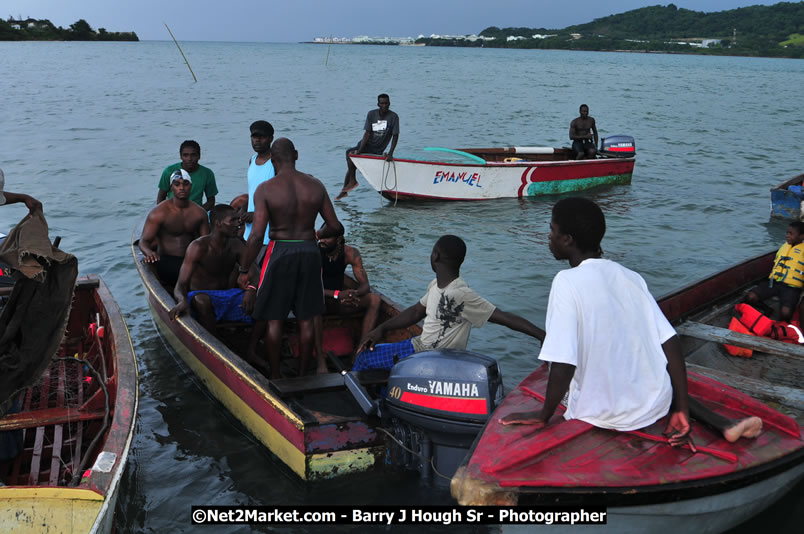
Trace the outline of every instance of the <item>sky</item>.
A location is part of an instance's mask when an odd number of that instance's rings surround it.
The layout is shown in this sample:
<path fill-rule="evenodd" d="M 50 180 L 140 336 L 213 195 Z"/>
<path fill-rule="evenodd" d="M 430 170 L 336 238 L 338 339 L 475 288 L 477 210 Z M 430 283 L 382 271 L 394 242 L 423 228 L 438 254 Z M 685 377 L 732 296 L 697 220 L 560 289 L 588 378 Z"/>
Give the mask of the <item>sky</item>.
<path fill-rule="evenodd" d="M 108 31 L 135 31 L 141 40 L 166 40 L 170 38 L 163 24 L 168 24 L 178 40 L 193 41 L 298 42 L 308 41 L 320 36 L 351 37 L 366 35 L 374 37 L 417 37 L 421 35 L 463 35 L 477 33 L 490 26 L 559 29 L 570 25 L 586 23 L 601 17 L 651 5 L 666 5 L 671 2 L 656 0 L 618 0 L 610 2 L 599 0 L 546 1 L 539 0 L 400 0 L 393 2 L 378 0 L 39 0 L 0 0 L 0 17 L 49 19 L 57 26 L 67 27 L 79 19 L 85 19 L 93 29 L 104 28 Z M 672 3 L 679 7 L 707 12 L 719 11 L 760 4 L 771 5 L 777 2 L 729 0 L 678 0 Z"/>

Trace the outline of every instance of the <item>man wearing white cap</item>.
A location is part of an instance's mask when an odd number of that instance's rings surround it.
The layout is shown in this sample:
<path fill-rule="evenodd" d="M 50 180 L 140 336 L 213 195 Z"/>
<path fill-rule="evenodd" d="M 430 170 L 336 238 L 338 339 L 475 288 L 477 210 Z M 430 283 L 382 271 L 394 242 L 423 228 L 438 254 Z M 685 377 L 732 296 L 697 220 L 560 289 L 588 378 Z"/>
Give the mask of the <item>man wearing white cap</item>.
<path fill-rule="evenodd" d="M 154 263 L 160 280 L 169 285 L 174 285 L 177 281 L 182 262 L 189 244 L 198 237 L 209 234 L 209 225 L 206 211 L 199 205 L 189 200 L 193 183 L 190 173 L 183 169 L 176 169 L 170 177 L 170 186 L 172 197 L 156 205 L 147 216 L 139 243 L 139 247 L 145 257 L 145 263 Z"/>
<path fill-rule="evenodd" d="M 40 201 L 26 194 L 21 194 L 5 191 L 4 174 L 2 169 L 0 169 L 0 205 L 10 204 L 23 202 L 27 206 L 30 212 L 43 209 Z"/>

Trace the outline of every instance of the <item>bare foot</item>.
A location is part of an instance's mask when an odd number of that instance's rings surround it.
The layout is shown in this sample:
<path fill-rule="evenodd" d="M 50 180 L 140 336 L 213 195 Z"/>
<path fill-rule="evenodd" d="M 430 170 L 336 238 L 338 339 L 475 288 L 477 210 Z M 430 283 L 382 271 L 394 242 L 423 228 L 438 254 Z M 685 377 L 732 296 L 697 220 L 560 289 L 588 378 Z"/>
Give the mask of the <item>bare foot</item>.
<path fill-rule="evenodd" d="M 357 188 L 359 182 L 355 181 L 351 181 L 344 185 L 341 191 L 335 200 L 338 200 L 349 195 L 347 194 Z"/>
<path fill-rule="evenodd" d="M 736 442 L 740 437 L 751 438 L 755 438 L 761 434 L 762 430 L 762 421 L 759 417 L 753 416 L 741 420 L 734 425 L 723 432 L 725 439 L 730 442 Z"/>

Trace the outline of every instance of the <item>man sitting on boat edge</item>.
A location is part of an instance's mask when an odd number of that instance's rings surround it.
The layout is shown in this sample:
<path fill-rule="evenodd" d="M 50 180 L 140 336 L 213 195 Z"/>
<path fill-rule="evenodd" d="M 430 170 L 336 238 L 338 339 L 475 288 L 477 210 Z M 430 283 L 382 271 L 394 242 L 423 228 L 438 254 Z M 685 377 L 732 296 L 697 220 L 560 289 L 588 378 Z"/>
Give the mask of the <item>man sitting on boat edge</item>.
<path fill-rule="evenodd" d="M 178 169 L 172 174 L 170 185 L 173 196 L 152 208 L 146 219 L 139 242 L 139 247 L 145 257 L 145 263 L 155 263 L 158 277 L 162 283 L 172 286 L 176 283 L 186 250 L 192 240 L 209 233 L 208 215 L 201 206 L 189 200 L 192 183 L 191 175 L 185 169 Z"/>
<path fill-rule="evenodd" d="M 460 268 L 466 255 L 466 245 L 462 239 L 453 235 L 443 235 L 434 245 L 430 258 L 431 266 L 437 277 L 430 282 L 425 294 L 420 301 L 371 331 L 361 342 L 357 350 L 358 355 L 353 366 L 354 371 L 369 369 L 391 369 L 396 362 L 417 352 L 438 349 L 466 349 L 472 326 L 481 327 L 489 321 L 532 336 L 541 342 L 544 338 L 544 331 L 519 315 L 501 310 L 472 290 L 460 276 Z M 408 327 L 424 319 L 421 335 L 401 342 L 377 344 L 388 331 Z"/>
<path fill-rule="evenodd" d="M 240 218 L 236 210 L 227 204 L 218 204 L 211 209 L 209 213 L 212 231 L 209 235 L 199 237 L 189 244 L 183 260 L 178 280 L 174 289 L 176 304 L 168 314 L 173 321 L 191 307 L 195 317 L 211 334 L 216 335 L 216 323 L 223 321 L 253 323 L 252 318 L 243 310 L 252 308 L 256 289 L 252 285 L 245 291 L 236 286 L 236 264 L 245 246 L 243 242 L 237 235 Z"/>
<path fill-rule="evenodd" d="M 539 358 L 551 363 L 545 401 L 541 410 L 510 414 L 499 421 L 503 424 L 530 424 L 538 429 L 545 426 L 565 395 L 569 390 L 565 419 L 579 419 L 598 427 L 622 431 L 635 430 L 652 424 L 669 413 L 666 433 L 673 446 L 689 443 L 691 447 L 689 414 L 720 431 L 727 440 L 733 442 L 742 437 L 752 438 L 761 434 L 762 422 L 757 416 L 735 421 L 713 412 L 687 394 L 686 370 L 679 339 L 657 304 L 640 275 L 612 261 L 603 259 L 600 244 L 605 232 L 605 217 L 597 204 L 585 198 L 573 197 L 556 202 L 550 224 L 549 247 L 556 259 L 568 261 L 571 268 L 559 272 L 554 279 L 550 293 L 546 320 L 547 334 Z"/>
<path fill-rule="evenodd" d="M 399 133 L 399 118 L 397 114 L 390 110 L 390 98 L 388 94 L 382 93 L 377 98 L 378 108 L 368 111 L 364 125 L 364 134 L 357 146 L 346 150 L 347 171 L 341 192 L 334 199 L 339 200 L 347 196 L 349 192 L 355 189 L 358 184 L 356 177 L 357 168 L 348 156 L 352 154 L 358 154 L 362 153 L 384 155 L 386 161 L 393 161 L 393 154 L 398 141 Z M 385 154 L 384 151 L 390 141 L 391 149 Z"/>

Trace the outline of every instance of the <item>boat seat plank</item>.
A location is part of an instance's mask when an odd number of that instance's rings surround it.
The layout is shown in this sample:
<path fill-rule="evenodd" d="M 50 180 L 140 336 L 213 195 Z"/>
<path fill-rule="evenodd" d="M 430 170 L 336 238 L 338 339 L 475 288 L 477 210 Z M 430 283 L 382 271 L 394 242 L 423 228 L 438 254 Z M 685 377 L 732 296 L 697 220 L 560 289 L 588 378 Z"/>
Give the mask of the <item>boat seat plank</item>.
<path fill-rule="evenodd" d="M 687 370 L 706 376 L 743 392 L 765 402 L 773 402 L 799 410 L 804 411 L 804 390 L 770 383 L 764 380 L 743 376 L 690 363 L 686 363 Z"/>
<path fill-rule="evenodd" d="M 677 333 L 684 336 L 757 350 L 766 353 L 798 360 L 804 360 L 804 346 L 781 342 L 768 338 L 748 335 L 732 331 L 727 329 L 690 321 L 686 321 L 676 327 Z"/>
<path fill-rule="evenodd" d="M 0 419 L 0 431 L 5 431 L 21 429 L 31 429 L 39 426 L 58 425 L 99 419 L 103 419 L 105 412 L 104 410 L 81 410 L 73 407 L 71 408 L 53 408 L 19 413 L 9 414 Z"/>
<path fill-rule="evenodd" d="M 271 384 L 281 397 L 285 397 L 310 393 L 341 389 L 345 388 L 344 379 L 342 375 L 338 373 L 328 373 L 328 374 L 289 378 L 271 380 Z M 385 370 L 369 370 L 356 373 L 359 381 L 362 385 L 368 385 L 383 384 L 387 382 L 389 372 Z"/>

